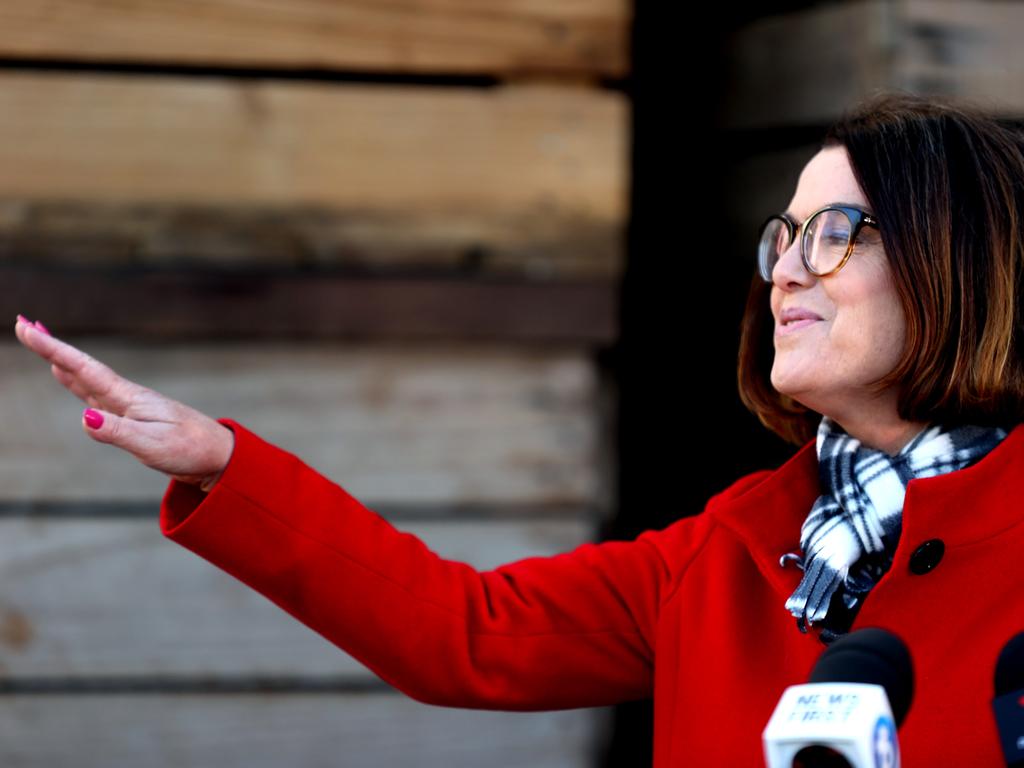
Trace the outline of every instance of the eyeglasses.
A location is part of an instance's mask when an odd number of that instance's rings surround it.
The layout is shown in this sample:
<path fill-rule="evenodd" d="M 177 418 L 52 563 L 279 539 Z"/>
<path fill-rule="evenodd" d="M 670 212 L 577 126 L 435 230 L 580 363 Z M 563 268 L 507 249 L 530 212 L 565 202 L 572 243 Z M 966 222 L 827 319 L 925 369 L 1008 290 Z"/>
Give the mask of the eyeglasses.
<path fill-rule="evenodd" d="M 772 272 L 781 255 L 789 248 L 796 237 L 801 236 L 800 249 L 803 264 L 809 273 L 821 277 L 833 274 L 845 265 L 853 251 L 856 240 L 865 225 L 879 229 L 877 219 L 871 214 L 854 206 L 828 205 L 812 213 L 803 223 L 799 225 L 784 213 L 771 215 L 761 226 L 759 231 L 758 264 L 761 278 L 768 283 L 772 282 Z"/>

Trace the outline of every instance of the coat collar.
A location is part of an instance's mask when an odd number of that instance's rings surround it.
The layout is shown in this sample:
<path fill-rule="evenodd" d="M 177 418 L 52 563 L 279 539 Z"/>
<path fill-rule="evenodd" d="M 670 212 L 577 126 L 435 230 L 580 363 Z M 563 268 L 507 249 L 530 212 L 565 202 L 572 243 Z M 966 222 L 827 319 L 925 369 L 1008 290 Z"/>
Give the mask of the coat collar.
<path fill-rule="evenodd" d="M 993 537 L 1024 521 L 1024 424 L 1017 424 L 996 447 L 974 464 L 962 469 L 927 478 L 916 478 L 909 481 L 904 502 L 902 529 L 892 568 L 906 568 L 911 554 L 927 539 L 942 539 L 947 550 Z M 810 440 L 780 467 L 751 488 L 732 498 L 726 498 L 712 505 L 708 512 L 743 541 L 760 570 L 779 592 L 788 596 L 800 581 L 801 572 L 792 563 L 783 569 L 778 561 L 787 552 L 800 552 L 800 529 L 820 491 L 815 440 Z"/>

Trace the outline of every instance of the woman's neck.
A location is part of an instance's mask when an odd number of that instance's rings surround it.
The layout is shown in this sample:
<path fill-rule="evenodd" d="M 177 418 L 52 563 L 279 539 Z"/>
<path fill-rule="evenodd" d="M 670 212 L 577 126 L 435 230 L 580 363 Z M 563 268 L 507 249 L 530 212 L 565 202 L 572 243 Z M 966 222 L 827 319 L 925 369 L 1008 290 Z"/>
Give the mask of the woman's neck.
<path fill-rule="evenodd" d="M 866 397 L 848 398 L 843 402 L 832 401 L 815 410 L 828 416 L 840 426 L 844 431 L 867 447 L 882 451 L 894 457 L 915 437 L 930 424 L 926 421 L 911 421 L 902 419 L 897 413 L 897 393 L 893 388 L 885 392 Z"/>
<path fill-rule="evenodd" d="M 891 456 L 895 456 L 916 436 L 928 426 L 928 422 L 905 421 L 901 419 L 869 422 L 832 417 L 846 433 L 868 447 L 883 451 Z"/>

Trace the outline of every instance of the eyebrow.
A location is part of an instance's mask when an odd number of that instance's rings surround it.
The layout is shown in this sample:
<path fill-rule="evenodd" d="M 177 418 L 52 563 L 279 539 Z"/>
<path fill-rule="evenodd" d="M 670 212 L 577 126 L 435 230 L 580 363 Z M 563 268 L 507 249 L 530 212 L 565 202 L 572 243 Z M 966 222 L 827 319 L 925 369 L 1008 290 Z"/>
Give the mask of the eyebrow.
<path fill-rule="evenodd" d="M 873 211 L 864 204 L 840 201 L 836 201 L 834 202 L 829 202 L 819 206 L 814 210 L 829 206 L 845 206 L 858 208 L 863 210 L 873 217 L 875 215 Z M 785 214 L 796 221 L 800 221 L 790 210 L 786 210 Z"/>

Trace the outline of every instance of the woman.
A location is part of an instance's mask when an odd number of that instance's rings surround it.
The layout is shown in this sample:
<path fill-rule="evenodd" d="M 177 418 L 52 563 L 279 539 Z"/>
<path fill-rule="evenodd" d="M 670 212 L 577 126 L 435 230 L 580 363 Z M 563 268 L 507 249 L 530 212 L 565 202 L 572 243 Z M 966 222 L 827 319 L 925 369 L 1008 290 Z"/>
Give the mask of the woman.
<path fill-rule="evenodd" d="M 704 512 L 627 542 L 587 543 L 559 556 L 529 558 L 485 572 L 437 556 L 299 460 L 228 417 L 215 420 L 118 376 L 106 366 L 19 318 L 16 336 L 51 364 L 54 377 L 87 403 L 83 428 L 96 441 L 117 445 L 172 478 L 161 503 L 162 534 L 232 574 L 418 701 L 437 705 L 524 711 L 596 706 L 654 696 L 656 765 L 762 765 L 761 733 L 785 686 L 805 681 L 826 642 L 863 625 L 887 628 L 905 640 L 915 662 L 916 694 L 899 736 L 906 765 L 1002 765 L 990 703 L 994 663 L 1003 644 L 1024 627 L 1016 586 L 1024 577 L 1024 527 L 1018 499 L 1024 491 L 1020 282 L 1024 269 L 1024 141 L 990 117 L 952 105 L 896 95 L 879 97 L 838 121 L 803 171 L 787 212 L 765 222 L 741 340 L 739 380 L 742 399 L 767 427 L 802 447 L 782 467 L 745 476 L 710 499 Z"/>

